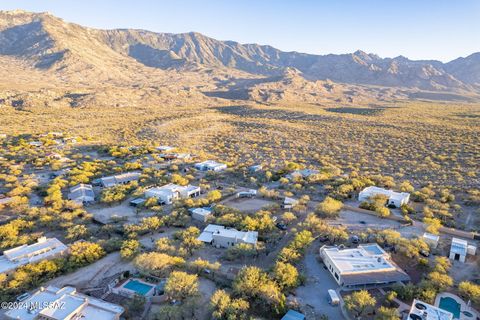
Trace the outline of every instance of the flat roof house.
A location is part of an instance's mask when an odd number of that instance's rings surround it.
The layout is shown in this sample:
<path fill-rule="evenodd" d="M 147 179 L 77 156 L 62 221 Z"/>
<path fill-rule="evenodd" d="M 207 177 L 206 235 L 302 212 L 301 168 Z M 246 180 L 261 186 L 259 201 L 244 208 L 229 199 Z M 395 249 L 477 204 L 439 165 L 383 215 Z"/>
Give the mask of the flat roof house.
<path fill-rule="evenodd" d="M 104 177 L 100 179 L 100 182 L 103 187 L 111 187 L 120 184 L 125 184 L 140 179 L 141 173 L 139 172 L 128 172 L 126 173 L 120 174 L 112 176 Z"/>
<path fill-rule="evenodd" d="M 123 307 L 99 299 L 84 295 L 76 291 L 74 287 L 67 286 L 60 289 L 53 286 L 49 286 L 46 288 L 41 288 L 37 291 L 27 300 L 23 301 L 27 307 L 21 307 L 9 310 L 5 313 L 6 319 L 37 320 L 71 320 L 75 319 L 96 320 L 118 320 L 124 311 Z"/>
<path fill-rule="evenodd" d="M 206 222 L 208 218 L 212 213 L 211 209 L 209 208 L 195 208 L 191 210 L 192 216 L 192 218 L 199 221 Z"/>
<path fill-rule="evenodd" d="M 156 148 L 158 150 L 163 152 L 167 152 L 171 151 L 175 149 L 175 147 L 163 145 L 164 146 L 160 146 Z"/>
<path fill-rule="evenodd" d="M 396 207 L 400 207 L 403 205 L 408 203 L 410 198 L 410 194 L 405 192 L 394 192 L 394 191 L 381 188 L 373 186 L 369 186 L 360 192 L 358 197 L 359 201 L 368 201 L 372 197 L 376 195 L 384 195 L 388 197 L 388 205 L 392 205 Z"/>
<path fill-rule="evenodd" d="M 80 204 L 86 203 L 90 203 L 94 202 L 95 198 L 95 197 L 92 185 L 86 184 L 80 184 L 76 186 L 71 188 L 70 187 L 70 192 L 68 195 L 68 199 Z"/>
<path fill-rule="evenodd" d="M 242 243 L 250 244 L 256 246 L 258 238 L 258 232 L 254 231 L 239 231 L 235 229 L 231 228 L 227 228 L 219 225 L 209 224 L 200 235 L 198 238 L 198 240 L 211 244 L 217 247 L 221 247 L 226 248 L 231 247 L 237 244 Z"/>
<path fill-rule="evenodd" d="M 431 233 L 425 232 L 422 237 L 422 238 L 431 248 L 435 248 L 439 245 L 438 244 L 440 237 L 441 236 L 437 235 Z"/>
<path fill-rule="evenodd" d="M 453 314 L 447 311 L 431 305 L 420 300 L 414 299 L 410 310 L 407 319 L 416 320 L 453 320 Z"/>
<path fill-rule="evenodd" d="M 199 196 L 201 191 L 200 187 L 191 185 L 183 186 L 178 185 L 174 184 L 168 184 L 161 187 L 156 187 L 146 190 L 145 195 L 146 198 L 154 198 L 158 199 L 159 203 L 166 204 L 171 204 L 175 201 L 179 199 L 184 199 L 193 198 Z"/>
<path fill-rule="evenodd" d="M 324 246 L 320 248 L 320 255 L 325 265 L 339 285 L 348 288 L 366 287 L 369 286 L 374 287 L 378 285 L 390 284 L 409 281 L 410 277 L 391 260 L 389 254 L 384 251 L 378 244 L 367 244 L 360 245 L 356 248 L 341 249 L 337 247 L 332 247 Z"/>
<path fill-rule="evenodd" d="M 38 262 L 42 260 L 54 258 L 64 254 L 68 250 L 67 246 L 55 238 L 40 237 L 36 243 L 29 245 L 23 245 L 9 250 L 5 250 L 0 258 L 0 273 L 7 273 L 14 270 L 19 267 L 31 263 Z"/>
<path fill-rule="evenodd" d="M 197 162 L 194 166 L 197 170 L 204 171 L 211 171 L 218 172 L 227 169 L 227 165 L 222 163 L 217 162 L 212 160 L 208 160 L 206 161 L 198 163 Z"/>
<path fill-rule="evenodd" d="M 318 170 L 308 169 L 304 169 L 300 170 L 296 170 L 286 176 L 286 178 L 290 179 L 301 178 L 307 178 L 312 175 L 318 174 L 319 172 Z"/>

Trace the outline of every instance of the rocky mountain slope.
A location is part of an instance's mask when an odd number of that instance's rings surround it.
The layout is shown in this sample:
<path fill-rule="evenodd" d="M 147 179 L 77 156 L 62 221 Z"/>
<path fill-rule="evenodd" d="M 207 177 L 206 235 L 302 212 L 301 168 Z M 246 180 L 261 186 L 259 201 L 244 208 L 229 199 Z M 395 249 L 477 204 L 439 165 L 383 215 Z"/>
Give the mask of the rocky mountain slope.
<path fill-rule="evenodd" d="M 0 61 L 2 65 L 0 72 L 7 74 L 18 74 L 16 78 L 21 78 L 18 64 L 27 74 L 29 66 L 35 75 L 40 74 L 50 85 L 56 82 L 88 86 L 116 85 L 133 87 L 158 86 L 174 92 L 183 90 L 207 93 L 214 97 L 228 97 L 231 92 L 240 93 L 241 98 L 259 101 L 275 101 L 287 97 L 298 98 L 302 101 L 315 101 L 321 97 L 330 97 L 338 99 L 337 95 L 345 95 L 340 100 L 351 101 L 353 96 L 398 98 L 399 90 L 421 90 L 476 94 L 480 93 L 480 53 L 446 63 L 435 61 L 414 61 L 403 57 L 385 58 L 359 51 L 350 54 L 332 55 L 316 55 L 294 52 L 284 52 L 269 46 L 215 40 L 198 33 L 175 34 L 126 29 L 104 30 L 93 29 L 66 22 L 48 13 L 33 13 L 22 11 L 0 12 Z M 337 91 L 330 89 L 335 81 Z M 220 95 L 213 94 L 220 89 Z"/>

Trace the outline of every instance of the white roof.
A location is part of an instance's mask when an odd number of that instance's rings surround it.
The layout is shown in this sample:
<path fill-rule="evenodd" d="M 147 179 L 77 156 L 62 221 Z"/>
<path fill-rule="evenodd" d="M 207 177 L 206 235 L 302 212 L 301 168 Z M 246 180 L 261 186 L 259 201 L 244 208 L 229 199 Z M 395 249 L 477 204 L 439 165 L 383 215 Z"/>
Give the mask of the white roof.
<path fill-rule="evenodd" d="M 194 164 L 196 165 L 194 166 L 203 166 L 211 168 L 221 167 L 226 166 L 226 164 L 220 163 L 213 160 L 206 160 L 206 161 Z"/>
<path fill-rule="evenodd" d="M 76 186 L 71 188 L 70 189 L 70 194 L 69 192 L 68 198 L 72 200 L 76 200 L 80 201 L 91 200 L 95 197 L 94 193 L 93 188 L 91 185 L 87 184 L 80 184 Z"/>
<path fill-rule="evenodd" d="M 297 199 L 289 198 L 290 197 L 285 197 L 284 202 L 282 203 L 287 204 L 295 204 L 299 201 Z"/>
<path fill-rule="evenodd" d="M 134 172 L 129 172 L 111 176 L 101 178 L 102 184 L 106 186 L 107 187 L 112 186 L 116 184 L 133 181 L 133 180 L 137 180 L 139 179 L 141 174 L 140 172 Z"/>
<path fill-rule="evenodd" d="M 171 146 L 162 145 L 164 146 L 160 146 L 156 148 L 157 150 L 162 151 L 167 151 L 172 150 L 175 148 Z"/>
<path fill-rule="evenodd" d="M 207 216 L 209 215 L 213 213 L 209 210 L 207 210 L 203 208 L 196 208 L 192 210 L 192 213 L 203 216 Z"/>
<path fill-rule="evenodd" d="M 240 239 L 244 242 L 256 245 L 258 237 L 258 232 L 254 231 L 239 231 L 233 228 L 225 228 L 224 226 L 209 224 L 200 235 L 198 238 L 198 240 L 209 243 L 212 241 L 215 236 L 217 236 L 234 239 Z"/>
<path fill-rule="evenodd" d="M 161 187 L 156 187 L 146 190 L 146 194 L 150 196 L 167 196 L 177 192 L 180 193 L 186 193 L 198 191 L 200 190 L 200 187 L 191 185 L 183 186 L 182 186 L 175 184 L 170 183 Z"/>
<path fill-rule="evenodd" d="M 425 238 L 432 241 L 437 242 L 438 242 L 440 237 L 441 236 L 430 233 L 426 232 L 423 234 L 423 238 Z"/>
<path fill-rule="evenodd" d="M 9 310 L 6 314 L 11 319 L 33 320 L 38 318 L 38 316 L 45 316 L 56 320 L 71 319 L 76 315 L 75 319 L 116 320 L 124 311 L 123 307 L 118 305 L 106 302 L 102 300 L 86 296 L 77 292 L 75 288 L 71 287 L 65 287 L 61 289 L 51 286 L 46 288 L 42 288 L 33 294 L 28 300 L 24 301 L 26 305 L 33 306 L 38 306 L 38 308 L 21 308 Z M 57 303 L 57 308 L 51 307 L 44 308 L 41 306 L 49 303 Z"/>
<path fill-rule="evenodd" d="M 356 248 L 346 249 L 340 249 L 337 247 L 326 247 L 321 249 L 323 254 L 329 257 L 333 264 L 337 267 L 341 274 L 351 274 L 366 273 L 376 271 L 392 271 L 397 269 L 388 259 L 388 255 L 381 247 L 376 244 L 369 244 L 367 245 L 361 245 Z"/>
<path fill-rule="evenodd" d="M 26 264 L 40 261 L 51 257 L 61 253 L 69 248 L 56 238 L 47 238 L 43 237 L 38 239 L 36 243 L 29 245 L 24 245 L 8 250 L 4 251 L 4 255 L 0 257 L 0 273 L 9 271 Z"/>
<path fill-rule="evenodd" d="M 431 305 L 420 300 L 414 299 L 410 310 L 409 315 L 413 314 L 418 316 L 424 320 L 453 320 L 453 314 L 447 311 Z"/>
<path fill-rule="evenodd" d="M 382 194 L 386 196 L 390 199 L 399 200 L 401 200 L 405 198 L 410 197 L 410 194 L 405 192 L 397 192 L 390 190 L 385 189 L 374 186 L 368 186 L 359 193 L 364 194 L 373 195 Z"/>
<path fill-rule="evenodd" d="M 452 238 L 451 248 L 451 252 L 461 254 L 461 255 L 465 255 L 467 254 L 468 242 L 465 240 L 457 238 Z"/>

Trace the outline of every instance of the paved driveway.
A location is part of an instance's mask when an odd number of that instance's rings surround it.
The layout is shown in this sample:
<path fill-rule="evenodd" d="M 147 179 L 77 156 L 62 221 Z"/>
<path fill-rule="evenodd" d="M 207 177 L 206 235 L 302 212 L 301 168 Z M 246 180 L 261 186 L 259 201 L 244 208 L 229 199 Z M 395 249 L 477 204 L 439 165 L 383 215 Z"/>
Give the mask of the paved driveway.
<path fill-rule="evenodd" d="M 304 260 L 306 279 L 306 284 L 296 289 L 296 296 L 301 304 L 313 308 L 317 317 L 322 314 L 327 315 L 329 319 L 344 319 L 339 306 L 331 306 L 328 302 L 328 289 L 336 289 L 339 287 L 329 272 L 323 268 L 323 264 L 317 261 L 318 245 L 313 245 L 306 254 Z"/>

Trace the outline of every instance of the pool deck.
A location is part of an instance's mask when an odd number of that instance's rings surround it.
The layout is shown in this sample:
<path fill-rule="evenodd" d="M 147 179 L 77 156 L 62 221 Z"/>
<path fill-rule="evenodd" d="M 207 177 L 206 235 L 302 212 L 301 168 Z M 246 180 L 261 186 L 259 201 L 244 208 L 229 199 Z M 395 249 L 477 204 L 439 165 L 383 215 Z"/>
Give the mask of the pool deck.
<path fill-rule="evenodd" d="M 475 320 L 480 315 L 476 310 L 471 307 L 467 306 L 467 303 L 461 298 L 454 294 L 446 292 L 444 292 L 437 295 L 435 301 L 435 302 L 434 306 L 439 307 L 441 298 L 445 298 L 446 297 L 454 299 L 459 305 L 460 303 L 460 319 L 458 320 Z M 472 314 L 473 315 L 472 317 L 468 317 L 462 312 L 466 311 Z"/>

